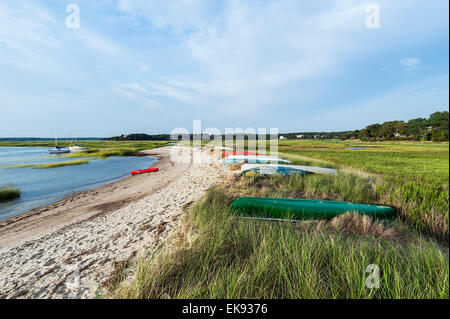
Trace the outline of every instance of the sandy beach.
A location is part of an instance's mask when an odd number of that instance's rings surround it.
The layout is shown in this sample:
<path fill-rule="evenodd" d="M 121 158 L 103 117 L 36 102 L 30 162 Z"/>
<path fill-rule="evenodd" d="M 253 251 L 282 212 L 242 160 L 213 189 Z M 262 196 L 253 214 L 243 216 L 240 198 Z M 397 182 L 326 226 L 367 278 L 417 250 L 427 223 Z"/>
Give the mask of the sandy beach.
<path fill-rule="evenodd" d="M 202 152 L 210 161 L 193 164 L 172 162 L 169 155 L 170 147 L 142 151 L 145 155 L 157 157 L 158 161 L 154 166 L 160 168 L 158 172 L 130 177 L 98 188 L 74 194 L 58 202 L 0 222 L 0 298 L 93 298 L 112 274 L 115 263 L 141 256 L 169 238 L 177 228 L 183 213 L 183 208 L 202 197 L 208 188 L 233 174 L 222 166 L 220 160 L 206 152 Z"/>

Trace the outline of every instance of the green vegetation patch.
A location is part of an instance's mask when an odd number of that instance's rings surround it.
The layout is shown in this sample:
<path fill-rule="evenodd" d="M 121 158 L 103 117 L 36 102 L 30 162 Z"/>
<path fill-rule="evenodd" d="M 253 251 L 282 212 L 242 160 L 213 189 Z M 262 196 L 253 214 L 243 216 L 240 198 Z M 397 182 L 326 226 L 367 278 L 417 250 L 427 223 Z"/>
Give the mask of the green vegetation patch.
<path fill-rule="evenodd" d="M 21 193 L 20 189 L 12 186 L 11 185 L 8 185 L 4 186 L 0 186 L 0 201 L 8 201 L 13 200 L 20 197 Z"/>
<path fill-rule="evenodd" d="M 79 143 L 79 147 L 89 147 L 89 149 L 62 155 L 59 157 L 68 157 L 72 158 L 85 157 L 91 157 L 106 158 L 112 156 L 125 156 L 133 154 L 143 150 L 156 148 L 167 145 L 168 141 L 83 141 Z M 54 141 L 48 141 L 0 141 L 0 146 L 11 147 L 54 147 Z M 70 147 L 70 141 L 61 141 L 57 144 L 62 147 Z"/>
<path fill-rule="evenodd" d="M 29 168 L 40 169 L 53 168 L 65 166 L 80 165 L 89 163 L 91 159 L 83 159 L 81 160 L 77 160 L 58 162 L 49 163 L 37 164 L 23 164 L 6 166 L 5 168 Z"/>
<path fill-rule="evenodd" d="M 295 164 L 302 164 L 309 159 L 312 164 L 337 168 L 349 168 L 357 171 L 370 173 L 379 177 L 378 181 L 374 186 L 377 196 L 382 199 L 383 203 L 391 206 L 395 206 L 403 218 L 420 229 L 433 234 L 440 239 L 448 241 L 449 225 L 449 143 L 400 142 L 382 142 L 372 143 L 325 141 L 313 141 L 292 140 L 288 141 L 280 141 L 279 148 L 280 156 L 288 158 Z M 364 149 L 354 150 L 345 148 L 357 146 L 364 147 Z"/>
<path fill-rule="evenodd" d="M 49 163 L 41 164 L 34 165 L 33 168 L 40 169 L 53 168 L 65 166 L 79 165 L 86 164 L 90 162 L 90 159 L 86 159 L 82 160 L 78 160 L 59 162 Z"/>

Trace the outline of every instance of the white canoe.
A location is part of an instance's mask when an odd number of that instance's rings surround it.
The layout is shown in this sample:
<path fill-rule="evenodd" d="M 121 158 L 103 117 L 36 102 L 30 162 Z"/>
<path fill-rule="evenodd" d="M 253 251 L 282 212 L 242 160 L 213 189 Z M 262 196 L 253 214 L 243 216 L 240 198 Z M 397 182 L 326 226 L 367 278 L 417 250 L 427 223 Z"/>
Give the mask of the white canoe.
<path fill-rule="evenodd" d="M 221 147 L 217 146 L 213 148 L 216 150 L 229 150 L 233 151 L 233 148 L 225 147 Z"/>
<path fill-rule="evenodd" d="M 278 157 L 274 156 L 250 155 L 231 155 L 226 157 L 223 163 L 226 164 L 231 164 L 243 162 L 249 163 L 253 163 L 254 165 L 270 163 L 290 163 L 290 161 L 282 159 Z"/>
<path fill-rule="evenodd" d="M 308 172 L 322 174 L 336 174 L 336 170 L 328 168 L 317 167 L 307 166 L 295 165 L 273 164 L 243 164 L 241 168 L 241 172 L 243 172 L 252 169 L 264 167 L 285 168 L 296 169 Z"/>

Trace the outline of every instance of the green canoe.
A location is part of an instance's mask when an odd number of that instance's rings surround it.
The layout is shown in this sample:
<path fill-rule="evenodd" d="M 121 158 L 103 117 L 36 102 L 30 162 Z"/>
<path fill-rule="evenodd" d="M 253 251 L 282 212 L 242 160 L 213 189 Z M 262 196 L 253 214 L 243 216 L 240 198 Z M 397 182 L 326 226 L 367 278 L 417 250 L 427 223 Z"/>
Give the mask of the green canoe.
<path fill-rule="evenodd" d="M 231 208 L 236 211 L 242 216 L 247 216 L 265 218 L 278 218 L 301 219 L 330 219 L 346 212 L 355 212 L 383 219 L 395 216 L 395 212 L 393 208 L 387 206 L 363 204 L 347 202 L 301 199 L 272 198 L 242 197 L 237 199 L 231 204 Z"/>

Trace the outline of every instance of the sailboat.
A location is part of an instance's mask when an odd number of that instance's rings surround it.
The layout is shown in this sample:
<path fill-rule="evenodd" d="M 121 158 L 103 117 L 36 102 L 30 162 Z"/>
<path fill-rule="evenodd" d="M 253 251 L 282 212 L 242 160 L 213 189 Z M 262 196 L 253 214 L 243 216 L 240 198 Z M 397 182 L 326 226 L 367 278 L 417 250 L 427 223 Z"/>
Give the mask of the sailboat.
<path fill-rule="evenodd" d="M 69 150 L 72 152 L 75 152 L 85 150 L 89 148 L 87 147 L 82 147 L 78 145 L 77 144 L 77 134 L 75 131 L 74 146 L 69 146 Z M 72 141 L 73 141 L 72 139 L 71 144 L 72 145 Z"/>
<path fill-rule="evenodd" d="M 56 131 L 55 133 L 55 146 L 54 148 L 50 148 L 48 151 L 49 154 L 61 154 L 68 153 L 71 151 L 67 148 L 63 147 L 59 147 L 57 143 L 59 142 L 57 142 Z"/>

